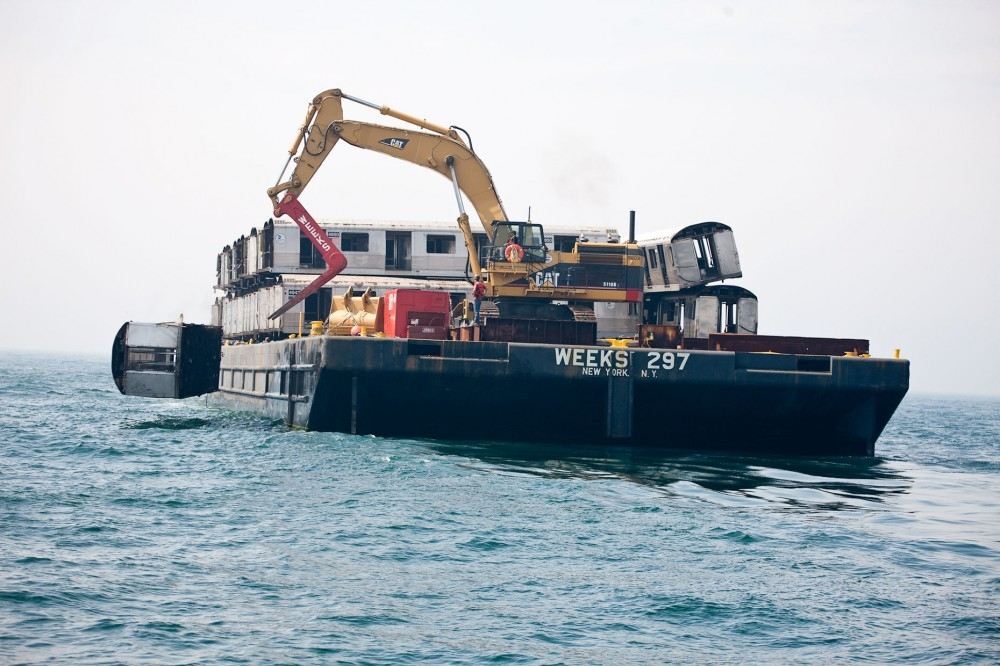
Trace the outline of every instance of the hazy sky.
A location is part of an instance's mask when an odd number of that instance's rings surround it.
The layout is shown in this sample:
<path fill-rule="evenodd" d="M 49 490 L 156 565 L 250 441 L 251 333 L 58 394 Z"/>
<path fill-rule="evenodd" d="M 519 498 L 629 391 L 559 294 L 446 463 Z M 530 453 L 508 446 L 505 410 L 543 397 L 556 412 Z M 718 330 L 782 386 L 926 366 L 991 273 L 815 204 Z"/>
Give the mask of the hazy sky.
<path fill-rule="evenodd" d="M 310 98 L 330 87 L 470 131 L 511 216 L 563 224 L 627 226 L 627 210 L 636 209 L 640 235 L 706 220 L 721 220 L 734 228 L 745 275 L 739 282 L 760 298 L 760 333 L 870 338 L 876 355 L 899 347 L 911 361 L 913 391 L 1000 394 L 1000 301 L 995 284 L 1000 222 L 1000 2 L 923 2 L 538 2 L 0 2 L 0 186 L 6 262 L 0 294 L 0 348 L 108 352 L 117 327 L 127 319 L 208 321 L 217 251 L 271 214 L 265 189 L 274 183 Z M 303 204 L 321 218 L 452 220 L 456 213 L 449 183 L 438 175 L 341 144 L 303 195 Z M 377 122 L 389 120 L 351 104 L 347 116 Z"/>

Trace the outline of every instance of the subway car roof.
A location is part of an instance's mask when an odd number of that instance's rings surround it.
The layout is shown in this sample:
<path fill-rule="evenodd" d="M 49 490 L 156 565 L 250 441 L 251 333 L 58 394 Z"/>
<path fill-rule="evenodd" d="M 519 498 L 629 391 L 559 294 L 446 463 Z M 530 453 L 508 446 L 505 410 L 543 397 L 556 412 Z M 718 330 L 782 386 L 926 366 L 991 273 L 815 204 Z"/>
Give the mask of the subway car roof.
<path fill-rule="evenodd" d="M 425 220 L 419 221 L 338 219 L 320 218 L 316 221 L 324 228 L 369 230 L 438 231 L 459 233 L 460 229 L 454 220 Z M 619 234 L 618 230 L 613 228 L 585 225 L 571 225 L 542 222 L 542 226 L 547 234 L 566 235 L 578 235 L 582 233 L 594 236 L 601 236 L 611 233 Z M 273 225 L 289 226 L 295 226 L 295 222 L 287 218 L 272 219 Z M 481 225 L 471 219 L 473 233 L 482 233 Z"/>
<path fill-rule="evenodd" d="M 656 232 L 652 235 L 638 239 L 639 245 L 651 245 L 694 237 L 718 231 L 732 231 L 731 227 L 720 222 L 712 221 L 707 221 L 689 225 L 681 228 L 680 230 L 668 232 Z"/>

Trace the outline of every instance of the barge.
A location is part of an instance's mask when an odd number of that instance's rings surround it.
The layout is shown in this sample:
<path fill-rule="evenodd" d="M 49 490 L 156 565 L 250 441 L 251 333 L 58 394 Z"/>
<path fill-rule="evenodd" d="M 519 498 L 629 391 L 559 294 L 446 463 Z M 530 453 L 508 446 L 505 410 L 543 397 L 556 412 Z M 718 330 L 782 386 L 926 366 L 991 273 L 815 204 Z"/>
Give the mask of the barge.
<path fill-rule="evenodd" d="M 223 346 L 217 384 L 208 389 L 202 373 L 180 367 L 171 397 L 209 392 L 209 404 L 261 414 L 310 430 L 413 437 L 626 445 L 663 448 L 758 450 L 789 454 L 874 455 L 876 441 L 907 390 L 908 362 L 900 360 L 814 354 L 776 354 L 745 351 L 686 350 L 339 336 L 322 335 L 262 343 Z M 132 351 L 131 366 L 118 362 L 115 371 L 119 387 L 139 396 L 142 376 L 173 376 L 162 361 L 153 371 L 143 370 L 136 356 L 152 351 L 126 344 L 145 325 L 125 324 L 115 342 L 115 358 L 126 359 Z M 204 327 L 187 324 L 157 324 L 183 337 L 205 338 Z M 167 365 L 177 357 L 166 352 Z"/>
<path fill-rule="evenodd" d="M 276 216 L 224 248 L 217 258 L 216 300 L 210 325 L 127 322 L 114 337 L 111 372 L 122 394 L 175 399 L 207 394 L 210 404 L 280 418 L 290 426 L 345 433 L 489 441 L 557 442 L 572 445 L 614 444 L 641 447 L 771 451 L 789 454 L 874 455 L 876 441 L 909 388 L 909 361 L 870 358 L 868 340 L 758 336 L 758 298 L 744 287 L 723 282 L 743 276 L 731 227 L 708 221 L 636 242 L 633 212 L 626 241 L 614 229 L 556 228 L 508 220 L 485 165 L 456 131 L 331 90 L 317 95 L 289 153 L 297 165 L 291 178 L 269 189 Z M 451 180 L 460 212 L 456 236 L 454 225 L 315 221 L 297 198 L 338 140 L 432 169 Z M 341 99 L 356 101 L 431 132 L 419 132 L 342 119 Z M 462 195 L 474 204 L 484 232 L 472 233 Z"/>
<path fill-rule="evenodd" d="M 549 343 L 538 327 L 555 323 L 505 318 L 487 309 L 481 324 L 452 317 L 471 292 L 460 244 L 444 243 L 454 251 L 416 262 L 405 256 L 385 257 L 385 237 L 410 232 L 440 238 L 448 226 L 325 221 L 321 226 L 340 244 L 345 232 L 363 236 L 369 270 L 339 277 L 277 319 L 267 319 L 267 312 L 294 298 L 324 267 L 317 265 L 294 225 L 270 219 L 263 228 L 289 252 L 275 251 L 273 242 L 247 243 L 246 238 L 265 238 L 257 229 L 222 249 L 211 325 L 126 323 L 119 331 L 113 349 L 113 375 L 123 393 L 159 397 L 206 395 L 210 405 L 262 414 L 304 429 L 375 435 L 669 448 L 771 451 L 786 454 L 874 455 L 876 441 L 908 389 L 909 364 L 907 360 L 870 358 L 867 340 L 757 335 L 758 299 L 745 287 L 717 282 L 742 275 L 731 227 L 717 223 L 697 223 L 670 235 L 637 242 L 646 258 L 643 304 L 595 304 L 593 321 L 572 321 L 551 330 Z M 440 294 L 443 305 L 435 328 L 390 327 L 371 316 L 387 306 L 389 293 Z M 353 294 L 354 306 L 378 335 L 331 335 L 327 316 L 349 307 L 337 293 Z M 679 271 L 672 257 L 690 255 L 697 243 L 708 271 Z M 576 234 L 596 236 L 597 230 L 562 228 L 549 242 Z M 631 339 L 603 337 L 622 330 L 635 331 Z M 387 272 L 378 268 L 389 261 L 404 268 Z M 401 317 L 426 324 L 409 310 Z M 709 261 L 724 251 L 731 259 Z"/>

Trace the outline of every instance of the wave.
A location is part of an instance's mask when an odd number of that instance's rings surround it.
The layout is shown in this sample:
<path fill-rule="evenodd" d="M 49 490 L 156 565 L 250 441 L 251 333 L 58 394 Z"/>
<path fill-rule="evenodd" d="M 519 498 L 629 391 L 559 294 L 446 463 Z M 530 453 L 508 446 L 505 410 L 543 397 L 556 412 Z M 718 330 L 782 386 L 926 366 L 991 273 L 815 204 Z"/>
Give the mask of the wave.
<path fill-rule="evenodd" d="M 210 420 L 194 417 L 159 417 L 151 420 L 128 422 L 122 425 L 122 429 L 133 430 L 159 429 L 166 430 L 189 430 L 202 428 L 211 424 Z"/>

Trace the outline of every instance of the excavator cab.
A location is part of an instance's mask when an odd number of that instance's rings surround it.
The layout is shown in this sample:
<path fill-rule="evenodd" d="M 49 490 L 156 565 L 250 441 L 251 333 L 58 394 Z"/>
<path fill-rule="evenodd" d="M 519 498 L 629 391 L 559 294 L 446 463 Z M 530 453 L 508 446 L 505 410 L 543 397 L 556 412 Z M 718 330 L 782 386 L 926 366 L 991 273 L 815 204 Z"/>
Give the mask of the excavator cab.
<path fill-rule="evenodd" d="M 545 262 L 548 249 L 544 242 L 544 233 L 542 225 L 529 222 L 503 221 L 493 221 L 493 228 L 494 245 L 489 248 L 489 258 L 494 261 L 506 262 L 515 260 L 516 256 L 522 257 L 516 260 L 530 263 Z M 515 237 L 518 245 L 521 249 L 522 253 L 513 253 L 508 250 L 508 240 Z"/>

